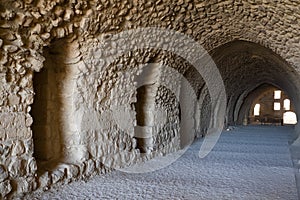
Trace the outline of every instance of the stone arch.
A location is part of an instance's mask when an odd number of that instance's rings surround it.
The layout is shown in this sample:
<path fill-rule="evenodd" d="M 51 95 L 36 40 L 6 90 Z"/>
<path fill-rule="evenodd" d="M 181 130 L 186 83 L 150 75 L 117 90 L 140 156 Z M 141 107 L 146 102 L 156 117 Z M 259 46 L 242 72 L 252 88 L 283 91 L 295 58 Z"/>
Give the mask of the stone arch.
<path fill-rule="evenodd" d="M 248 96 L 244 98 L 242 103 L 238 109 L 236 110 L 237 124 L 244 124 L 245 118 L 248 120 L 248 117 L 250 113 L 252 110 L 254 100 L 260 98 L 261 94 L 262 94 L 267 91 L 272 90 L 277 87 L 267 83 L 263 83 L 265 84 L 262 84 L 253 89 L 248 95 Z"/>
<path fill-rule="evenodd" d="M 210 52 L 219 69 L 224 80 L 228 99 L 228 121 L 229 125 L 240 123 L 243 121 L 237 117 L 241 106 L 247 95 L 257 87 L 265 83 L 269 83 L 278 87 L 287 92 L 287 93 L 291 98 L 293 102 L 297 102 L 299 96 L 296 92 L 298 89 L 299 81 L 296 77 L 296 72 L 292 66 L 271 50 L 258 44 L 252 42 L 239 40 L 235 40 L 218 47 Z M 299 105 L 295 105 L 297 111 L 299 114 Z"/>

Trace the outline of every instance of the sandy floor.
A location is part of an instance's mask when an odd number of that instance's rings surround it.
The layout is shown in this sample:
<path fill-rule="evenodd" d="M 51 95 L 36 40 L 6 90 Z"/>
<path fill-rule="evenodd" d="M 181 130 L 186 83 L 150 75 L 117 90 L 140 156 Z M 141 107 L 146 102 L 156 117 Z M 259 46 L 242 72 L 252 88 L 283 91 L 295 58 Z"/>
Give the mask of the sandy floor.
<path fill-rule="evenodd" d="M 214 149 L 206 158 L 202 159 L 198 158 L 198 153 L 202 140 L 197 141 L 190 147 L 186 153 L 170 166 L 151 173 L 135 174 L 117 171 L 103 176 L 94 177 L 87 182 L 81 181 L 73 183 L 42 193 L 36 193 L 26 198 L 31 199 L 144 199 L 211 199 L 215 200 L 222 199 L 265 199 L 276 200 L 274 199 L 294 200 L 298 199 L 294 171 L 289 150 L 288 142 L 291 138 L 290 129 L 283 127 L 248 127 L 244 128 L 238 128 L 228 132 L 223 133 L 217 145 Z"/>

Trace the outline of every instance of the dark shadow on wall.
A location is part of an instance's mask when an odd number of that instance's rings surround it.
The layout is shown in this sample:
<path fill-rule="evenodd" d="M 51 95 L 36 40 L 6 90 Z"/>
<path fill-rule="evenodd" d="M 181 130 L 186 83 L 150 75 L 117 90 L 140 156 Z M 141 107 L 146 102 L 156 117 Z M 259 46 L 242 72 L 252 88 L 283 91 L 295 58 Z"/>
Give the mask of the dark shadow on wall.
<path fill-rule="evenodd" d="M 204 95 L 204 98 L 202 102 L 201 108 L 200 125 L 200 133 L 202 136 L 202 137 L 206 135 L 210 124 L 211 119 L 210 119 L 212 107 L 211 109 L 211 99 L 208 91 L 205 91 L 203 97 Z"/>

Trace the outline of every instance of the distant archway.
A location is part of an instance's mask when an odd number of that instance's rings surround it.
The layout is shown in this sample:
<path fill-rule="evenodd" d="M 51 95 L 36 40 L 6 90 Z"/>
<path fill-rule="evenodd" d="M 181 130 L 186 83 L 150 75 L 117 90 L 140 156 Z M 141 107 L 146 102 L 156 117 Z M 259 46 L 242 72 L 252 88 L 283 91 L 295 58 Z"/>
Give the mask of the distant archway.
<path fill-rule="evenodd" d="M 227 125 L 247 124 L 248 122 L 249 112 L 254 114 L 254 108 L 253 101 L 263 92 L 269 88 L 274 87 L 278 90 L 284 91 L 291 103 L 294 103 L 294 108 L 290 109 L 299 115 L 299 97 L 295 91 L 297 91 L 298 83 L 299 80 L 295 77 L 296 71 L 292 69 L 292 66 L 279 55 L 270 49 L 253 42 L 238 40 L 233 41 L 222 45 L 210 52 L 211 55 L 219 69 L 225 84 L 227 96 Z M 283 113 L 288 110 L 284 109 L 283 96 L 280 100 L 280 111 L 276 113 L 275 119 L 268 117 L 269 121 L 276 121 L 276 124 L 283 117 Z M 279 99 L 275 104 L 274 98 L 271 107 L 266 109 L 273 109 L 276 103 L 276 110 L 279 105 Z M 262 115 L 264 112 L 264 105 L 261 105 L 260 110 Z"/>

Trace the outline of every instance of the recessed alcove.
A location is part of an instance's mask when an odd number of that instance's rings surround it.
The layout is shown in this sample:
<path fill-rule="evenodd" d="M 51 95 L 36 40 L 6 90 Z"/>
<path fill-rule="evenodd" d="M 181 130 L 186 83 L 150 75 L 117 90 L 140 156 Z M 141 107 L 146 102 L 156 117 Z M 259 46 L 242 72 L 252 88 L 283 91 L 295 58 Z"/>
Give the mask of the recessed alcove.
<path fill-rule="evenodd" d="M 31 113 L 34 122 L 32 126 L 34 145 L 34 156 L 38 163 L 54 163 L 61 158 L 62 146 L 62 126 L 61 119 L 63 110 L 61 109 L 63 101 L 62 90 L 60 83 L 64 81 L 64 78 L 61 58 L 53 46 L 44 48 L 44 55 L 45 59 L 44 66 L 41 71 L 34 74 L 33 85 L 34 87 L 35 97 Z"/>

